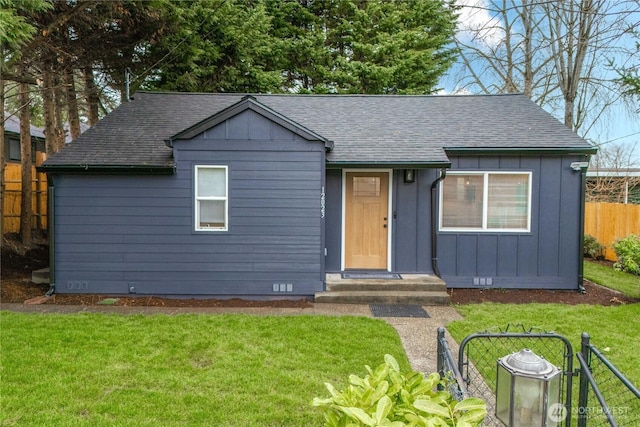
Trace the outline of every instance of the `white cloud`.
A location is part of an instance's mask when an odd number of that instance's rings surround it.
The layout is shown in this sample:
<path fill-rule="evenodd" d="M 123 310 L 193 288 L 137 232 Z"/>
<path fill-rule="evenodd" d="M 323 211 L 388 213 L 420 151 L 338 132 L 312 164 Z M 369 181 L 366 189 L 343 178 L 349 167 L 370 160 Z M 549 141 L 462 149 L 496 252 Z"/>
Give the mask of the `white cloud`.
<path fill-rule="evenodd" d="M 437 95 L 445 96 L 448 95 L 472 95 L 473 93 L 466 88 L 455 88 L 452 90 L 440 89 L 434 94 Z"/>
<path fill-rule="evenodd" d="M 487 2 L 486 0 L 456 0 L 456 4 L 462 8 L 459 10 L 458 25 L 458 37 L 465 42 L 472 42 L 481 46 L 494 47 L 500 44 L 504 37 L 505 32 L 503 22 L 497 17 L 490 14 Z"/>

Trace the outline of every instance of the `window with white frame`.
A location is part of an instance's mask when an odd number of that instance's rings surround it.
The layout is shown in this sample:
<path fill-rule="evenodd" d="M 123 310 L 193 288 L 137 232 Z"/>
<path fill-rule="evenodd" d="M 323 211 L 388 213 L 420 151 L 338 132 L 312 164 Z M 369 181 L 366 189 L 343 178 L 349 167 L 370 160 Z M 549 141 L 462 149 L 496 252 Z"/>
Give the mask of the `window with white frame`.
<path fill-rule="evenodd" d="M 441 190 L 440 229 L 446 231 L 529 231 L 531 219 L 531 172 L 459 172 L 448 172 L 442 184 Z"/>
<path fill-rule="evenodd" d="M 228 168 L 225 166 L 195 166 L 195 229 L 199 231 L 226 231 L 228 228 Z"/>

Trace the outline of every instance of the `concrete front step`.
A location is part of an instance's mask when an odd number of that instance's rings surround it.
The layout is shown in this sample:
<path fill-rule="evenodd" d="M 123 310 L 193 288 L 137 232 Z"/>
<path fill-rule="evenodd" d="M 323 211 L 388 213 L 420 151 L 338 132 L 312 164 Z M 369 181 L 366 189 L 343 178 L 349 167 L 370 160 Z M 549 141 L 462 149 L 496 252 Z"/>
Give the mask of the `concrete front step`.
<path fill-rule="evenodd" d="M 447 305 L 451 302 L 447 291 L 403 291 L 393 290 L 391 291 L 334 291 L 320 292 L 315 294 L 314 302 L 319 303 L 334 303 L 357 304 L 390 304 L 413 305 Z"/>
<path fill-rule="evenodd" d="M 332 283 L 327 280 L 326 287 L 327 291 L 332 291 L 336 292 L 345 291 L 382 292 L 387 291 L 400 291 L 423 292 L 442 292 L 446 291 L 446 285 L 443 283 L 419 283 L 407 281 L 397 281 L 397 283 L 389 283 L 389 281 L 378 281 L 374 280 L 360 281 L 353 280 L 353 283 L 345 283 L 346 279 L 338 283 Z"/>
<path fill-rule="evenodd" d="M 315 302 L 374 304 L 434 305 L 448 305 L 450 301 L 445 282 L 435 275 L 423 274 L 401 274 L 402 279 L 343 279 L 341 274 L 337 273 L 326 274 L 326 292 L 315 293 Z"/>

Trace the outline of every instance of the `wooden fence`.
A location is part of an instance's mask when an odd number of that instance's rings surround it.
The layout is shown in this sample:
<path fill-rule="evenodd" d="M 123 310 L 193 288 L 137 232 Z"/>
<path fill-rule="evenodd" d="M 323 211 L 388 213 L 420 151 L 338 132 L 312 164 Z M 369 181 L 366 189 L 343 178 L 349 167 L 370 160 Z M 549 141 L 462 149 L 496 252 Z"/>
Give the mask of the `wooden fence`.
<path fill-rule="evenodd" d="M 18 163 L 7 163 L 4 172 L 5 184 L 2 190 L 3 226 L 3 233 L 10 233 L 19 232 L 20 228 L 21 201 L 22 197 L 21 190 L 21 165 Z M 32 223 L 33 229 L 40 230 L 45 230 L 47 226 L 47 184 L 46 175 L 41 173 L 37 173 L 34 165 L 32 174 L 33 178 L 32 185 Z"/>
<path fill-rule="evenodd" d="M 598 242 L 606 247 L 604 255 L 607 260 L 616 261 L 616 256 L 612 246 L 614 242 L 618 239 L 626 237 L 631 234 L 640 235 L 640 205 L 634 204 L 600 203 L 587 202 L 585 208 L 585 235 L 590 235 L 596 238 Z"/>

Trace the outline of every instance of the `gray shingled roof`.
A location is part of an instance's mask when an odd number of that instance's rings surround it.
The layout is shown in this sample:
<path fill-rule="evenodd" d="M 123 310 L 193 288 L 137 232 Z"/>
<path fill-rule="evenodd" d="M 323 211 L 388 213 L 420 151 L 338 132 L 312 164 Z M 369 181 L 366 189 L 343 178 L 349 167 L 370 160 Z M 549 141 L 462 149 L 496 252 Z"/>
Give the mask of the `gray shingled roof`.
<path fill-rule="evenodd" d="M 327 156 L 328 164 L 436 164 L 449 162 L 446 150 L 482 150 L 567 151 L 590 152 L 593 147 L 523 95 L 504 95 L 439 96 L 339 95 L 253 95 L 257 101 L 307 129 L 333 142 L 335 147 Z M 133 101 L 123 104 L 46 162 L 45 166 L 120 166 L 173 167 L 172 151 L 163 141 L 242 100 L 243 94 L 152 93 L 138 92 Z"/>
<path fill-rule="evenodd" d="M 5 131 L 17 134 L 20 134 L 20 120 L 17 112 L 15 115 L 8 112 L 4 112 L 4 123 Z M 43 129 L 32 125 L 30 125 L 30 132 L 31 136 L 43 139 L 45 138 L 43 131 Z"/>

